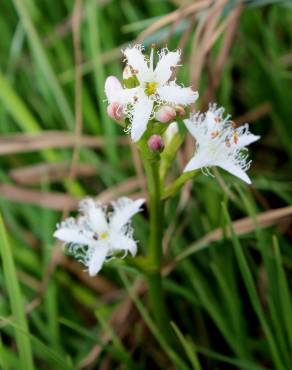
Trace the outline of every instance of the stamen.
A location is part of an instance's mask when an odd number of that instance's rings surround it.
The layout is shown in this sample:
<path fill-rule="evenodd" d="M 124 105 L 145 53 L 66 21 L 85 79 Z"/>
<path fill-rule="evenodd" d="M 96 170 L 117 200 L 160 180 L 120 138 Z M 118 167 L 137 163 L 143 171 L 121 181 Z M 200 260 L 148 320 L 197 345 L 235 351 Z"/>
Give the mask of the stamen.
<path fill-rule="evenodd" d="M 145 94 L 149 96 L 154 94 L 156 91 L 156 87 L 157 89 L 158 83 L 156 82 L 147 82 L 145 85 L 146 87 L 144 91 L 145 91 Z"/>
<path fill-rule="evenodd" d="M 108 233 L 104 232 L 100 234 L 99 237 L 100 241 L 102 239 L 104 239 L 108 237 Z"/>

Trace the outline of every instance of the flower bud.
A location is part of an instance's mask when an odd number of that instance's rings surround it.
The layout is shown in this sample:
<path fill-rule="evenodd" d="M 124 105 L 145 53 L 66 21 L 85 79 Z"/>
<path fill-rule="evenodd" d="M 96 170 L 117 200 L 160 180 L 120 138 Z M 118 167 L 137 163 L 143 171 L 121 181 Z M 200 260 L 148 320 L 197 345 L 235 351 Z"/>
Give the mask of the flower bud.
<path fill-rule="evenodd" d="M 176 114 L 177 112 L 178 116 L 182 117 L 185 116 L 185 110 L 183 106 L 177 105 L 176 107 L 175 105 Z"/>
<path fill-rule="evenodd" d="M 149 138 L 148 142 L 148 146 L 151 151 L 159 151 L 163 150 L 164 146 L 164 143 L 161 136 L 157 135 L 153 135 Z"/>
<path fill-rule="evenodd" d="M 117 78 L 113 76 L 108 76 L 105 82 L 105 93 L 107 98 L 110 103 L 112 103 L 113 99 L 116 95 L 119 90 L 122 90 L 122 86 L 120 82 Z"/>
<path fill-rule="evenodd" d="M 121 121 L 124 119 L 123 106 L 116 102 L 112 102 L 114 103 L 110 103 L 107 108 L 107 113 L 109 117 L 117 121 Z"/>
<path fill-rule="evenodd" d="M 155 115 L 156 120 L 160 122 L 165 123 L 169 122 L 175 118 L 176 117 L 176 113 L 175 109 L 169 106 L 161 106 L 157 111 Z"/>
<path fill-rule="evenodd" d="M 177 121 L 176 123 L 175 121 L 170 124 L 169 125 L 166 130 L 164 134 L 164 136 L 166 144 L 167 146 L 170 143 L 173 138 L 179 131 Z"/>

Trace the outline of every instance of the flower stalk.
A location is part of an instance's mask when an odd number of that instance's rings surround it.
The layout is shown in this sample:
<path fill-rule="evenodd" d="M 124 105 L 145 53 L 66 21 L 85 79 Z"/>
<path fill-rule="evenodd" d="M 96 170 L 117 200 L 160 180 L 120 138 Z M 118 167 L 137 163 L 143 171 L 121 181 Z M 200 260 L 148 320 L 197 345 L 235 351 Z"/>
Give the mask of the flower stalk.
<path fill-rule="evenodd" d="M 165 303 L 162 285 L 161 269 L 162 265 L 162 245 L 163 229 L 164 203 L 161 199 L 160 181 L 159 174 L 159 160 L 150 161 L 146 159 L 143 160 L 148 184 L 150 219 L 150 231 L 148 255 L 149 264 L 153 268 L 147 271 L 147 277 L 149 289 L 149 302 L 151 311 L 160 330 L 166 340 L 169 341 L 173 336 L 170 324 L 167 308 Z"/>

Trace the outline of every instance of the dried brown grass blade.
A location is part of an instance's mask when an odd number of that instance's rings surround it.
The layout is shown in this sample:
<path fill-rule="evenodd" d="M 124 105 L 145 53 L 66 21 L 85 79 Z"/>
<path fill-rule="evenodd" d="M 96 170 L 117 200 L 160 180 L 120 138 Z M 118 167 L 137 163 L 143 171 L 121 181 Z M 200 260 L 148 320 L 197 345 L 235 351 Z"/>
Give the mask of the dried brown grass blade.
<path fill-rule="evenodd" d="M 55 192 L 47 192 L 36 190 L 31 190 L 23 188 L 18 186 L 6 184 L 0 184 L 0 196 L 10 200 L 14 202 L 26 204 L 30 204 L 55 210 L 62 210 L 66 207 L 71 210 L 76 209 L 78 204 L 79 200 L 70 196 L 66 194 Z"/>
<path fill-rule="evenodd" d="M 96 197 L 97 200 L 103 203 L 107 203 L 120 196 L 126 196 L 130 194 L 130 198 L 134 199 L 145 196 L 144 192 L 139 191 L 140 187 L 140 179 L 137 177 L 133 177 L 121 182 L 115 186 L 113 186 L 102 192 Z M 135 190 L 139 190 L 138 191 L 134 193 Z"/>
<path fill-rule="evenodd" d="M 30 152 L 37 151 L 49 148 L 69 148 L 74 146 L 76 141 L 74 134 L 63 131 L 45 131 L 38 134 L 17 134 L 0 136 L 0 155 L 5 155 L 9 154 Z M 82 135 L 79 139 L 80 146 L 96 148 L 103 148 L 105 144 L 104 139 L 100 137 L 95 137 L 87 135 Z M 119 145 L 128 145 L 128 137 L 119 137 L 117 141 Z"/>
<path fill-rule="evenodd" d="M 182 18 L 199 11 L 209 6 L 212 2 L 212 0 L 198 0 L 192 4 L 180 8 L 162 17 L 158 20 L 153 23 L 147 28 L 142 32 L 140 34 L 137 39 L 137 42 L 142 42 L 149 36 L 163 27 L 172 22 L 176 22 L 178 19 Z"/>
<path fill-rule="evenodd" d="M 292 206 L 288 206 L 281 208 L 267 211 L 256 215 L 255 220 L 254 220 L 249 217 L 243 218 L 232 222 L 233 227 L 234 231 L 237 235 L 242 235 L 254 231 L 257 226 L 264 228 L 278 224 L 285 219 L 292 216 Z M 188 247 L 180 254 L 175 258 L 175 264 L 188 256 L 201 250 L 207 247 L 211 242 L 221 240 L 223 236 L 223 231 L 221 228 L 217 228 L 206 235 L 198 241 L 192 244 Z M 225 236 L 230 237 L 232 234 L 230 228 L 227 228 Z"/>
<path fill-rule="evenodd" d="M 202 105 L 203 107 L 207 106 L 208 102 L 214 100 L 215 95 L 215 91 L 218 86 L 220 82 L 222 73 L 224 68 L 225 62 L 228 56 L 234 40 L 240 16 L 244 5 L 240 4 L 233 9 L 227 17 L 223 24 L 218 27 L 212 38 L 211 43 L 215 41 L 219 37 L 221 33 L 225 32 L 224 38 L 214 66 L 213 68 L 209 67 L 209 82 L 207 90 L 206 90 L 202 99 Z"/>
<path fill-rule="evenodd" d="M 217 0 L 210 9 L 206 16 L 202 20 L 199 24 L 196 33 L 194 37 L 192 54 L 190 60 L 190 68 L 191 82 L 194 87 L 198 86 L 199 81 L 205 60 L 208 53 L 216 40 L 219 36 L 216 28 L 220 20 L 223 8 L 226 3 L 226 0 Z"/>
<path fill-rule="evenodd" d="M 61 181 L 69 176 L 70 168 L 70 162 L 60 162 L 58 163 L 41 163 L 29 166 L 21 167 L 13 169 L 9 173 L 10 177 L 19 185 L 34 185 L 43 183 L 44 181 L 49 182 Z M 88 164 L 79 164 L 76 167 L 76 177 L 85 177 L 92 176 L 96 174 L 96 167 L 92 165 Z"/>
<path fill-rule="evenodd" d="M 236 125 L 239 126 L 243 124 L 248 122 L 252 122 L 256 121 L 264 116 L 268 114 L 272 111 L 272 105 L 268 102 L 266 102 L 251 110 L 245 114 L 239 117 L 235 120 Z"/>
<path fill-rule="evenodd" d="M 26 204 L 30 204 L 58 211 L 63 210 L 65 206 L 69 210 L 76 210 L 79 202 L 79 199 L 63 193 L 55 192 L 48 192 L 28 189 L 18 186 L 7 184 L 0 184 L 0 196 L 1 196 L 14 202 Z M 131 193 L 140 187 L 140 180 L 136 177 L 126 180 L 113 187 L 109 188 L 98 195 L 95 199 L 106 204 L 121 195 L 130 195 L 134 199 L 145 196 L 145 192 L 138 191 L 135 193 Z"/>

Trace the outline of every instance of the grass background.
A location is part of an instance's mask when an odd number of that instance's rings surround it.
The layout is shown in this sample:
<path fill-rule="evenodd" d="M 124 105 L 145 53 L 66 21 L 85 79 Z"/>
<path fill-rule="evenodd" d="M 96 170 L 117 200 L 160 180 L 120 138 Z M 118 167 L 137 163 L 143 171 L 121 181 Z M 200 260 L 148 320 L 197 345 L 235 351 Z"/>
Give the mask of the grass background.
<path fill-rule="evenodd" d="M 292 22 L 291 1 L 216 1 L 98 0 L 69 1 L 2 0 L 0 7 L 1 56 L 0 70 L 0 205 L 4 223 L 0 222 L 0 365 L 4 369 L 197 369 L 292 369 L 291 247 L 292 179 L 291 170 L 292 144 L 291 108 L 292 96 Z M 191 82 L 201 94 L 197 108 L 205 109 L 208 101 L 216 101 L 232 113 L 237 123 L 250 122 L 252 132 L 263 138 L 250 149 L 253 164 L 249 173 L 253 181 L 251 188 L 221 171 L 215 171 L 215 178 L 201 176 L 167 205 L 164 243 L 165 251 L 165 287 L 174 332 L 181 344 L 181 348 L 172 349 L 165 343 L 148 311 L 143 279 L 135 270 L 122 268 L 118 262 L 109 262 L 98 277 L 90 279 L 79 264 L 62 254 L 52 237 L 56 222 L 76 207 L 78 198 L 88 194 L 105 201 L 121 195 L 141 195 L 145 189 L 145 181 L 137 154 L 120 127 L 106 117 L 103 87 L 107 74 L 121 75 L 122 67 L 120 48 L 137 40 L 148 46 L 154 42 L 159 46 L 182 47 L 184 65 L 178 76 L 188 86 Z M 146 212 L 135 219 L 135 235 L 140 241 L 140 254 L 145 253 L 148 233 Z M 170 176 L 174 177 L 189 157 L 194 143 L 188 141 L 180 152 Z"/>

